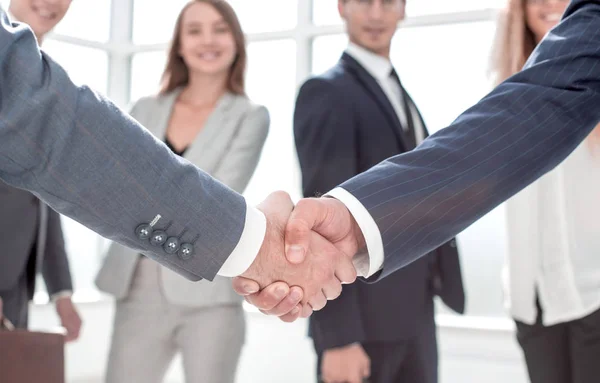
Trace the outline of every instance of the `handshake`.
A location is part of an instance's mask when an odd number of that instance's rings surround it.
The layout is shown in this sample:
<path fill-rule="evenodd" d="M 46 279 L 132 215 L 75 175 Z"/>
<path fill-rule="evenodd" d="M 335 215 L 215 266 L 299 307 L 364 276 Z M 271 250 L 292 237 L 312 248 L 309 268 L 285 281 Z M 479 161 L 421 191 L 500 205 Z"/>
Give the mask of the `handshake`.
<path fill-rule="evenodd" d="M 344 204 L 334 198 L 313 198 L 301 200 L 295 207 L 288 194 L 283 192 L 275 192 L 257 207 L 264 213 L 267 221 L 265 237 L 261 248 L 253 263 L 242 275 L 233 279 L 233 286 L 235 291 L 246 298 L 247 302 L 259 308 L 264 314 L 277 316 L 285 322 L 291 322 L 300 317 L 308 317 L 315 311 L 322 309 L 329 300 L 333 300 L 341 294 L 343 284 L 354 283 L 357 273 L 352 261 L 355 254 L 366 245 L 362 232 Z"/>

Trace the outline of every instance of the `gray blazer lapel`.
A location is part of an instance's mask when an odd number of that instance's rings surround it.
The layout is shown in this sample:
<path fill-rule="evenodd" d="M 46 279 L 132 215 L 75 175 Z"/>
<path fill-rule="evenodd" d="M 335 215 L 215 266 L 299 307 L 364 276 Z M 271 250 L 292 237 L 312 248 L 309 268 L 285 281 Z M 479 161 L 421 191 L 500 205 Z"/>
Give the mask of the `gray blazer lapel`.
<path fill-rule="evenodd" d="M 157 98 L 157 117 L 154 122 L 150 121 L 147 122 L 146 126 L 159 140 L 163 141 L 172 115 L 175 103 L 183 88 L 177 88 L 172 92 L 164 96 Z"/>
<path fill-rule="evenodd" d="M 210 174 L 214 170 L 225 153 L 232 136 L 235 132 L 236 122 L 241 115 L 235 107 L 236 96 L 226 92 L 220 99 L 215 109 L 207 119 L 203 128 L 184 155 L 186 159 Z"/>

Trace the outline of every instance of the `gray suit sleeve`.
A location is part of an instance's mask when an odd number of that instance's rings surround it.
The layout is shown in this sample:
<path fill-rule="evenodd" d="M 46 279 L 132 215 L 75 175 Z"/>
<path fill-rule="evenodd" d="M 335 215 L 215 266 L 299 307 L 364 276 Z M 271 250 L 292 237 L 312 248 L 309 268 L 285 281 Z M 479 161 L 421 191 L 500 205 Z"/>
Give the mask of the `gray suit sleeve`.
<path fill-rule="evenodd" d="M 385 255 L 383 271 L 379 276 L 385 276 L 422 256 L 453 237 L 505 200 L 512 196 L 563 161 L 588 135 L 600 119 L 600 3 L 596 1 L 573 0 L 566 13 L 566 17 L 538 46 L 523 71 L 504 82 L 472 108 L 463 113 L 451 126 L 430 137 L 414 151 L 394 157 L 341 185 L 358 198 L 375 220 L 382 236 Z"/>
<path fill-rule="evenodd" d="M 212 174 L 217 179 L 230 187 L 241 194 L 247 186 L 258 164 L 262 150 L 268 135 L 270 120 L 269 113 L 265 107 L 260 106 L 251 110 L 245 118 L 241 121 L 240 126 L 221 162 Z"/>
<path fill-rule="evenodd" d="M 69 265 L 68 257 L 66 252 L 60 215 L 48 207 L 47 231 L 42 268 L 43 276 L 49 296 L 65 290 L 73 291 L 73 285 Z"/>
<path fill-rule="evenodd" d="M 213 278 L 237 244 L 244 228 L 246 204 L 242 197 L 189 163 L 172 154 L 167 147 L 109 101 L 86 87 L 75 86 L 62 68 L 40 51 L 31 31 L 23 25 L 11 25 L 4 12 L 0 11 L 0 178 L 11 185 L 31 191 L 57 211 L 76 220 L 102 235 L 141 252 L 189 279 Z M 153 246 L 148 239 L 140 239 L 135 231 L 139 225 L 149 223 L 160 214 L 160 218 L 153 228 L 165 230 L 168 236 L 194 245 L 194 256 L 190 258 L 168 254 L 162 246 Z"/>

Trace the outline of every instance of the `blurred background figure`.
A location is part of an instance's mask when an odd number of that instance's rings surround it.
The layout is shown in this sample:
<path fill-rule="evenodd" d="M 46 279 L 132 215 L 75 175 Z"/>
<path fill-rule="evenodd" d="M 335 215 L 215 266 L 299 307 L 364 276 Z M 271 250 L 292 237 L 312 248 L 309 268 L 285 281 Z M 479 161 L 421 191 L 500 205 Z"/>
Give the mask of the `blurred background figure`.
<path fill-rule="evenodd" d="M 507 202 L 508 264 L 505 284 L 507 305 L 517 325 L 517 339 L 523 351 L 532 383 L 581 383 L 595 381 L 600 374 L 600 261 L 598 255 L 600 244 L 599 198 L 600 194 L 600 157 L 594 155 L 594 143 L 600 131 L 597 127 L 587 141 L 580 145 L 569 158 L 556 168 Z M 568 4 L 569 0 L 509 0 L 500 18 L 492 65 L 498 83 L 519 71 L 535 47 L 548 31 L 558 23 Z"/>
<path fill-rule="evenodd" d="M 4 315 L 18 328 L 28 328 L 29 301 L 33 299 L 37 275 L 41 272 L 49 295 L 56 308 L 61 324 L 67 330 L 66 341 L 73 341 L 79 337 L 82 321 L 72 301 L 73 284 L 65 248 L 60 215 L 36 198 L 33 194 L 7 185 L 0 181 L 0 241 L 2 248 L 0 255 L 0 296 L 3 300 Z M 45 35 L 49 32 L 62 20 L 69 8 L 72 0 L 12 0 L 8 9 L 12 19 L 28 24 L 36 36 L 39 44 L 43 42 Z"/>
<path fill-rule="evenodd" d="M 225 0 L 194 0 L 185 5 L 177 19 L 159 94 L 143 98 L 135 103 L 130 113 L 172 150 L 238 192 L 243 193 L 256 167 L 269 130 L 269 114 L 265 107 L 252 103 L 246 95 L 244 79 L 247 59 L 245 38 L 235 12 Z M 182 353 L 185 381 L 192 383 L 220 383 L 233 382 L 245 335 L 245 320 L 240 298 L 233 292 L 229 279 L 217 276 L 214 281 L 191 282 L 128 248 L 113 243 L 97 278 L 97 286 L 117 299 L 113 333 L 106 375 L 106 383 L 161 382 L 176 353 Z M 167 238 L 151 238 L 158 245 L 162 245 Z"/>
<path fill-rule="evenodd" d="M 350 42 L 338 63 L 328 71 L 305 82 L 298 95 L 294 117 L 294 133 L 302 175 L 303 194 L 307 197 L 320 195 L 391 156 L 414 149 L 429 133 L 416 105 L 403 86 L 390 60 L 391 43 L 399 22 L 405 19 L 405 0 L 339 0 L 338 5 Z M 313 315 L 310 321 L 310 331 L 318 357 L 318 374 L 325 383 L 361 383 L 365 377 L 372 383 L 436 383 L 438 379 L 438 358 L 433 296 L 439 295 L 451 308 L 460 313 L 464 312 L 465 300 L 456 241 L 452 240 L 416 262 L 375 284 L 357 283 L 344 286 L 341 296 Z M 417 58 L 403 57 L 407 61 Z"/>

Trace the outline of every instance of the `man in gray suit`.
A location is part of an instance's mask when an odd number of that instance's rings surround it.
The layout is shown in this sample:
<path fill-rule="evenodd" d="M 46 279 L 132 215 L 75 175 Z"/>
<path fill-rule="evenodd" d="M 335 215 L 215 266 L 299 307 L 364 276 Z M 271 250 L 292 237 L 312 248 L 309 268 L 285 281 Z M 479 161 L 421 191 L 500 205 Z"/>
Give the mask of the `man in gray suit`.
<path fill-rule="evenodd" d="M 67 331 L 67 342 L 78 338 L 82 322 L 73 304 L 71 297 L 73 288 L 67 255 L 65 249 L 60 216 L 28 191 L 12 187 L 0 181 L 0 242 L 4 248 L 0 257 L 0 296 L 4 301 L 4 314 L 17 328 L 26 328 L 28 321 L 28 302 L 33 298 L 37 273 L 41 272 L 45 281 L 48 293 L 55 304 L 62 325 Z M 11 0 L 9 11 L 14 19 L 29 24 L 41 44 L 44 37 L 65 15 L 72 0 L 65 0 L 49 2 L 41 2 L 34 4 L 25 0 Z"/>
<path fill-rule="evenodd" d="M 285 258 L 282 230 L 293 207 L 290 197 L 282 193 L 273 194 L 259 209 L 247 205 L 244 198 L 183 159 L 177 157 L 162 143 L 109 101 L 85 87 L 76 87 L 61 67 L 39 49 L 31 32 L 26 26 L 10 23 L 4 12 L 0 10 L 0 179 L 13 186 L 31 191 L 57 211 L 71 217 L 106 237 L 134 249 L 191 280 L 212 279 L 218 274 L 229 277 L 243 274 L 259 282 L 262 288 L 278 280 L 301 287 L 305 295 L 293 288 L 290 300 L 282 304 L 294 310 L 292 317 L 300 315 L 299 301 L 303 298 L 303 307 L 322 308 L 329 298 L 336 298 L 341 290 L 341 281 L 352 282 L 357 277 L 351 259 L 318 235 L 314 235 L 316 253 L 301 265 L 292 265 Z M 271 290 L 285 296 L 290 290 L 277 283 Z"/>

